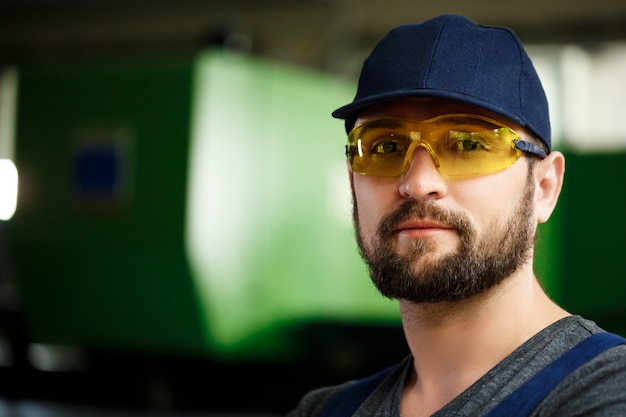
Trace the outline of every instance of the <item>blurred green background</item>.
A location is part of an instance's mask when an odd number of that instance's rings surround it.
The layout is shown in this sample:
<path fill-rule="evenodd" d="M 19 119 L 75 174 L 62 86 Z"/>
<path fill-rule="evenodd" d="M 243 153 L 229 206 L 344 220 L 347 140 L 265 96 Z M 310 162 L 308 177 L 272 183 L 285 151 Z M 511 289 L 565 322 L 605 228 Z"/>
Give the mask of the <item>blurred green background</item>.
<path fill-rule="evenodd" d="M 331 118 L 329 112 L 352 99 L 362 58 L 384 31 L 410 14 L 416 21 L 438 12 L 464 12 L 485 23 L 513 26 L 528 45 L 550 99 L 555 147 L 565 153 L 568 164 L 563 192 L 553 218 L 540 228 L 535 270 L 551 296 L 570 311 L 595 320 L 607 329 L 626 335 L 626 292 L 623 236 L 626 231 L 626 135 L 622 134 L 625 48 L 619 3 L 602 19 L 588 19 L 597 10 L 610 10 L 595 3 L 569 2 L 543 10 L 537 2 L 513 5 L 472 3 L 388 6 L 364 1 L 359 11 L 342 2 L 247 4 L 235 13 L 211 20 L 206 12 L 222 8 L 181 1 L 175 9 L 165 4 L 100 6 L 97 13 L 82 7 L 42 5 L 31 19 L 18 4 L 0 12 L 0 67 L 16 75 L 15 142 L 8 148 L 20 174 L 18 206 L 14 218 L 0 224 L 0 398 L 29 398 L 138 408 L 285 413 L 307 389 L 362 375 L 392 363 L 407 353 L 395 302 L 382 299 L 374 289 L 356 250 L 350 215 L 351 205 L 343 151 L 345 136 L 342 122 Z M 0 102 L 0 115 L 6 115 L 6 101 Z M 162 37 L 148 38 L 157 27 Z"/>
<path fill-rule="evenodd" d="M 345 173 L 342 124 L 328 116 L 330 110 L 350 100 L 354 85 L 325 75 L 222 51 L 210 51 L 191 61 L 71 66 L 25 67 L 21 70 L 16 150 L 21 186 L 20 205 L 9 225 L 9 246 L 34 341 L 89 346 L 275 360 L 298 357 L 300 328 L 310 323 L 334 321 L 399 324 L 395 303 L 382 299 L 373 288 L 355 248 L 350 217 L 350 196 Z M 536 270 L 551 295 L 572 312 L 592 317 L 616 331 L 623 331 L 626 285 L 621 243 L 626 230 L 624 189 L 614 185 L 625 177 L 626 155 L 618 153 L 582 154 L 567 152 L 567 175 L 563 195 L 553 219 L 541 228 Z"/>

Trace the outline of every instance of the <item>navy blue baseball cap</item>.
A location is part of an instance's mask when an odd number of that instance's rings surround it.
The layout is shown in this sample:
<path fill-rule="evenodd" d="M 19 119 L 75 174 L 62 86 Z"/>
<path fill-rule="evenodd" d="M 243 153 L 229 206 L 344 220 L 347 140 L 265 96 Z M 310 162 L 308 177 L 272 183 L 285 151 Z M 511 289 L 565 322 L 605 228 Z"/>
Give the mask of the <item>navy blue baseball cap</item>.
<path fill-rule="evenodd" d="M 356 96 L 352 102 L 335 110 L 331 116 L 340 119 L 344 119 L 347 133 L 351 130 L 359 114 L 370 106 L 405 97 L 434 97 L 454 100 L 478 106 L 494 112 L 526 128 L 551 148 L 551 134 L 548 104 L 541 82 L 529 57 L 517 35 L 509 28 L 480 25 L 465 17 L 458 15 L 444 15 L 416 24 L 401 25 L 390 31 L 375 47 L 364 63 L 360 74 Z"/>

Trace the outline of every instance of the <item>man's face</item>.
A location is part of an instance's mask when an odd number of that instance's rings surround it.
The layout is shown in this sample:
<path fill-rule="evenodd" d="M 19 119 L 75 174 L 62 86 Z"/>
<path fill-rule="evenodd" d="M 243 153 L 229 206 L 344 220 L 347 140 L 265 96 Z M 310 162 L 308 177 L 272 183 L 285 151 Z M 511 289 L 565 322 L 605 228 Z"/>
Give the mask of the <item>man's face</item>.
<path fill-rule="evenodd" d="M 369 267 L 373 281 L 381 293 L 388 297 L 420 302 L 455 301 L 471 297 L 498 284 L 531 259 L 536 226 L 531 223 L 533 208 L 534 183 L 528 173 L 527 163 L 523 158 L 507 169 L 494 174 L 460 180 L 448 180 L 438 172 L 431 158 L 423 148 L 417 148 L 407 172 L 398 177 L 390 178 L 367 176 L 352 173 L 353 211 L 359 248 Z M 440 114 L 462 112 L 494 116 L 476 108 L 447 101 L 421 100 L 403 100 L 371 109 L 360 118 L 357 123 L 376 117 L 395 116 L 420 121 Z"/>

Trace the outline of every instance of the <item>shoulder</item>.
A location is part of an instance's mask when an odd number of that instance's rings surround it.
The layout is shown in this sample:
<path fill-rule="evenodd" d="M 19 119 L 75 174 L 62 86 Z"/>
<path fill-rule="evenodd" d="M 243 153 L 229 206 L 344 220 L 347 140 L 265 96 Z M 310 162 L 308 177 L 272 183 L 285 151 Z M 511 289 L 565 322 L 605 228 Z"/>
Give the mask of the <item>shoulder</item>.
<path fill-rule="evenodd" d="M 398 364 L 363 378 L 355 380 L 348 381 L 338 385 L 329 386 L 315 389 L 306 393 L 301 399 L 297 407 L 288 414 L 288 417 L 311 417 L 318 416 L 329 407 L 332 409 L 336 406 L 340 408 L 346 406 L 348 396 L 353 400 L 359 398 L 358 402 L 348 401 L 365 406 L 374 396 L 377 400 L 374 402 L 379 403 L 378 397 L 386 396 L 399 384 L 403 383 L 404 377 L 407 367 L 411 362 L 412 358 L 409 354 L 405 359 Z"/>
<path fill-rule="evenodd" d="M 354 381 L 349 381 L 338 385 L 322 387 L 310 391 L 304 394 L 297 406 L 297 407 L 288 413 L 287 417 L 310 417 L 319 415 L 327 404 L 340 392 L 349 386 Z"/>
<path fill-rule="evenodd" d="M 626 344 L 621 344 L 610 348 L 597 355 L 575 370 L 558 385 L 546 398 L 535 415 L 574 415 L 599 417 L 603 416 L 626 415 Z M 592 322 L 583 320 L 578 323 L 588 329 L 591 334 L 606 333 Z"/>

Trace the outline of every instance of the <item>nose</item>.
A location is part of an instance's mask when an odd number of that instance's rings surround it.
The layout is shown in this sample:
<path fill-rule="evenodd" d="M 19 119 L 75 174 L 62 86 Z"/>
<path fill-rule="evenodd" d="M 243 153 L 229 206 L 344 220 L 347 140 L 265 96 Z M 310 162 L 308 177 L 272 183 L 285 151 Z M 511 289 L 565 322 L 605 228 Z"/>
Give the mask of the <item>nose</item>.
<path fill-rule="evenodd" d="M 408 169 L 401 175 L 400 180 L 399 191 L 402 196 L 406 198 L 422 199 L 428 196 L 435 199 L 442 198 L 446 193 L 446 180 L 438 170 L 436 157 L 423 145 L 419 145 L 414 150 L 410 158 Z"/>

